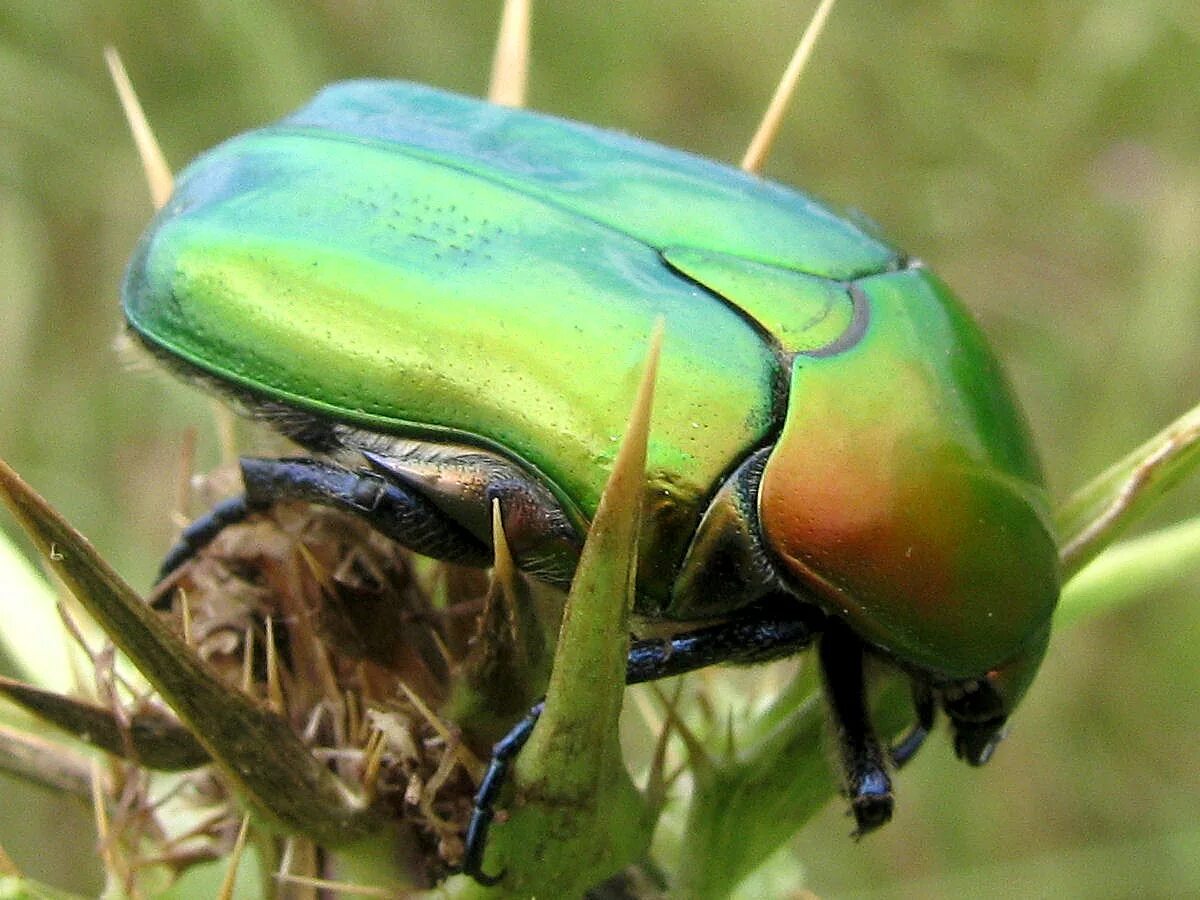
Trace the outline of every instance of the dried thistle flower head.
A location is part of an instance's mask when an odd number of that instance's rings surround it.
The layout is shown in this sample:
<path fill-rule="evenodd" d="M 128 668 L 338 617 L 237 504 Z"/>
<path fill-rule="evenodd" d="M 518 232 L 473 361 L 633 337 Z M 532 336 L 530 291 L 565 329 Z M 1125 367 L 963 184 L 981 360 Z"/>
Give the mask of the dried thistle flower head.
<path fill-rule="evenodd" d="M 474 792 L 492 742 L 544 687 L 546 662 L 541 611 L 554 618 L 558 599 L 514 576 L 515 591 L 494 587 L 488 573 L 434 562 L 409 553 L 352 515 L 309 504 L 284 504 L 229 529 L 171 579 L 165 612 L 199 655 L 234 690 L 245 690 L 283 716 L 306 744 L 348 784 L 361 784 L 410 835 L 431 882 L 459 863 Z"/>

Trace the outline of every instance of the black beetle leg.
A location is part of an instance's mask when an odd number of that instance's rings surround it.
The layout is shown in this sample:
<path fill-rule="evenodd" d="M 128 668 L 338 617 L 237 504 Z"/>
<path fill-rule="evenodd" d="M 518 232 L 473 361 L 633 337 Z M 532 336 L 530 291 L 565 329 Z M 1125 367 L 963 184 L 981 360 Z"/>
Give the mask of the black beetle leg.
<path fill-rule="evenodd" d="M 779 602 L 770 598 L 740 612 L 736 619 L 665 639 L 636 640 L 631 644 L 627 663 L 626 684 L 635 684 L 680 674 L 719 663 L 758 663 L 790 655 L 810 646 L 824 621 L 820 614 L 788 597 Z M 544 708 L 542 700 L 493 747 L 491 760 L 474 799 L 474 808 L 465 839 L 464 858 L 460 871 L 484 885 L 496 884 L 504 875 L 490 876 L 482 871 L 482 863 L 495 802 L 507 776 L 512 760 L 525 744 Z"/>
<path fill-rule="evenodd" d="M 631 644 L 627 664 L 626 684 L 636 684 L 681 674 L 711 665 L 723 663 L 744 664 L 762 663 L 792 655 L 810 646 L 823 626 L 824 617 L 790 597 L 779 598 L 769 597 L 755 605 L 739 611 L 733 620 L 662 639 L 637 640 Z"/>
<path fill-rule="evenodd" d="M 191 522 L 182 532 L 177 542 L 166 555 L 161 564 L 157 581 L 161 582 L 188 561 L 194 557 L 226 528 L 244 521 L 250 513 L 245 495 L 239 495 L 219 502 L 205 514 Z"/>
<path fill-rule="evenodd" d="M 302 500 L 358 514 L 380 533 L 421 554 L 456 563 L 479 566 L 491 564 L 491 551 L 420 495 L 372 471 L 353 471 L 333 464 L 307 458 L 264 459 L 243 457 L 240 461 L 245 494 L 223 502 L 188 526 L 166 557 L 159 573 L 160 582 L 198 553 L 225 528 L 246 519 L 251 513 L 268 509 L 277 502 Z"/>
<path fill-rule="evenodd" d="M 524 746 L 544 709 L 545 700 L 535 704 L 523 718 L 499 741 L 494 745 L 488 767 L 473 799 L 474 805 L 464 844 L 464 854 L 461 871 L 482 885 L 489 886 L 497 884 L 503 877 L 504 871 L 494 877 L 482 871 L 483 856 L 486 846 L 487 835 L 494 816 L 494 807 L 497 796 L 507 778 L 511 762 Z"/>
<path fill-rule="evenodd" d="M 922 746 L 931 731 L 935 721 L 936 707 L 934 696 L 930 686 L 922 680 L 915 678 L 911 680 L 911 689 L 916 721 L 909 731 L 890 750 L 892 765 L 898 768 L 906 764 Z"/>
<path fill-rule="evenodd" d="M 862 644 L 844 624 L 831 620 L 820 642 L 819 656 L 829 703 L 833 714 L 842 761 L 846 791 L 856 822 L 856 836 L 861 836 L 888 822 L 892 816 L 893 802 L 890 779 L 885 768 L 885 754 L 874 732 L 867 708 L 863 669 L 864 656 Z"/>

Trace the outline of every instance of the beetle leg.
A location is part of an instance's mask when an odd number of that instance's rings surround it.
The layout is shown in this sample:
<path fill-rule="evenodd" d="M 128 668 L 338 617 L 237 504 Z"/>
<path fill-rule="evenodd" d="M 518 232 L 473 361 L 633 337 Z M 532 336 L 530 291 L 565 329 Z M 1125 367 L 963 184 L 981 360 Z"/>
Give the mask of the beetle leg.
<path fill-rule="evenodd" d="M 780 602 L 774 602 L 777 598 L 768 598 L 737 613 L 736 617 L 728 621 L 663 639 L 635 640 L 630 647 L 627 666 L 626 684 L 636 684 L 681 674 L 719 663 L 749 664 L 766 662 L 791 655 L 811 645 L 825 620 L 821 614 L 789 597 Z"/>
<path fill-rule="evenodd" d="M 477 448 L 450 444 L 396 440 L 383 449 L 371 448 L 372 435 L 364 439 L 349 431 L 338 436 L 347 447 L 356 448 L 378 473 L 418 495 L 480 542 L 491 545 L 492 501 L 498 500 L 503 511 L 506 537 L 519 569 L 537 579 L 560 586 L 569 586 L 582 548 L 582 520 L 565 506 L 541 480 L 499 454 Z"/>
<path fill-rule="evenodd" d="M 892 816 L 893 802 L 890 779 L 885 768 L 885 754 L 874 732 L 867 707 L 863 669 L 864 656 L 862 643 L 844 624 L 832 619 L 820 640 L 819 655 L 827 695 L 837 731 L 837 738 L 842 760 L 846 791 L 857 825 L 855 836 L 861 836 L 888 822 Z"/>
<path fill-rule="evenodd" d="M 723 615 L 749 598 L 758 597 L 777 589 L 778 581 L 774 564 L 764 546 L 758 521 L 758 494 L 764 468 L 772 447 L 766 447 L 752 454 L 727 478 L 709 504 L 694 535 L 675 580 L 671 602 L 672 617 L 692 620 Z"/>
<path fill-rule="evenodd" d="M 421 554 L 451 562 L 484 567 L 491 562 L 491 550 L 443 514 L 424 497 L 372 471 L 353 471 L 333 464 L 307 458 L 264 459 L 243 457 L 240 461 L 245 494 L 223 502 L 188 526 L 165 558 L 158 580 L 162 581 L 211 542 L 225 528 L 283 501 L 313 502 L 359 515 L 384 535 Z"/>
<path fill-rule="evenodd" d="M 496 885 L 503 877 L 504 872 L 494 876 L 484 873 L 482 866 L 488 831 L 495 814 L 494 805 L 499 792 L 506 780 L 511 763 L 527 741 L 544 709 L 545 701 L 541 700 L 499 741 L 494 745 L 488 767 L 473 800 L 474 805 L 464 843 L 464 856 L 460 871 L 484 886 Z"/>
<path fill-rule="evenodd" d="M 890 755 L 893 766 L 898 768 L 904 765 L 913 757 L 923 744 L 931 731 L 935 720 L 936 710 L 935 698 L 929 685 L 922 680 L 914 678 L 910 682 L 914 707 L 917 721 L 899 742 L 890 748 Z"/>
<path fill-rule="evenodd" d="M 669 677 L 718 663 L 760 663 L 790 655 L 811 645 L 824 620 L 819 612 L 788 598 L 770 598 L 742 611 L 732 620 L 668 638 L 636 640 L 631 643 L 627 663 L 626 684 L 634 684 Z M 489 829 L 495 813 L 494 804 L 505 781 L 512 761 L 524 745 L 542 713 L 545 701 L 540 701 L 493 748 L 491 760 L 474 798 L 474 807 L 465 840 L 463 862 L 460 871 L 484 885 L 496 884 L 504 875 L 490 876 L 481 869 Z"/>
<path fill-rule="evenodd" d="M 188 561 L 194 557 L 226 528 L 244 521 L 250 513 L 245 495 L 239 495 L 219 502 L 206 513 L 193 521 L 184 529 L 176 543 L 165 556 L 160 567 L 157 582 L 161 582 Z"/>

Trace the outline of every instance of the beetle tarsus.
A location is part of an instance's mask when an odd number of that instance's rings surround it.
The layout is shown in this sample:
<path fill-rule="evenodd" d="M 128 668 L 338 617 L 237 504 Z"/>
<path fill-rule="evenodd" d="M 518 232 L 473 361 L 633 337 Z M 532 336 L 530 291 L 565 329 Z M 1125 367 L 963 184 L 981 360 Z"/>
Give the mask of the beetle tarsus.
<path fill-rule="evenodd" d="M 943 690 L 943 705 L 954 731 L 954 747 L 957 756 L 973 766 L 985 765 L 1006 733 L 1007 713 L 1003 699 L 993 683 L 986 678 L 957 683 Z"/>
<path fill-rule="evenodd" d="M 483 859 L 489 829 L 494 816 L 494 806 L 499 792 L 506 780 L 511 762 L 524 746 L 541 715 L 545 704 L 543 700 L 535 704 L 523 718 L 499 741 L 493 747 L 490 762 L 473 800 L 474 805 L 464 844 L 464 855 L 460 871 L 484 886 L 493 886 L 504 878 L 504 869 L 497 875 L 489 875 L 483 871 Z"/>
<path fill-rule="evenodd" d="M 957 756 L 973 766 L 982 766 L 988 762 L 1005 733 L 1006 717 L 1000 717 L 981 723 L 971 723 L 955 722 L 954 748 Z"/>
<path fill-rule="evenodd" d="M 862 836 L 890 821 L 893 807 L 891 782 L 886 770 L 885 754 L 870 721 L 866 700 L 863 669 L 864 651 L 862 643 L 847 626 L 836 620 L 830 620 L 819 644 L 819 657 L 828 699 L 836 729 L 844 776 L 844 788 L 857 824 L 855 836 Z"/>
<path fill-rule="evenodd" d="M 177 542 L 165 556 L 161 565 L 156 583 L 164 581 L 179 568 L 194 557 L 226 528 L 244 521 L 251 512 L 244 494 L 227 499 L 215 505 L 204 515 L 191 522 L 182 532 Z"/>
<path fill-rule="evenodd" d="M 851 810 L 856 822 L 856 828 L 852 836 L 859 838 L 888 823 L 892 817 L 893 803 L 890 780 L 882 767 L 868 769 L 862 772 L 857 787 L 851 797 Z"/>

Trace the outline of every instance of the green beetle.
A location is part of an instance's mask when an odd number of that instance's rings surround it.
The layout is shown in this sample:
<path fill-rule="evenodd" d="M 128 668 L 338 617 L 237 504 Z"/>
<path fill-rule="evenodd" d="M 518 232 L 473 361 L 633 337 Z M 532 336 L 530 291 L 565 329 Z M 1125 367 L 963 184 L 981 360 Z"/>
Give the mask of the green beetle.
<path fill-rule="evenodd" d="M 136 252 L 124 283 L 124 310 L 135 336 L 171 367 L 219 390 L 311 451 L 313 459 L 242 461 L 246 492 L 192 525 L 163 567 L 169 573 L 231 522 L 280 499 L 304 499 L 353 510 L 408 547 L 437 558 L 485 565 L 491 560 L 491 500 L 500 499 L 508 541 L 522 569 L 553 584 L 568 584 L 618 446 L 636 367 L 655 319 L 666 319 L 640 545 L 636 613 L 693 627 L 671 642 L 634 642 L 628 678 L 637 682 L 716 662 L 770 659 L 818 642 L 844 763 L 846 789 L 861 832 L 888 821 L 892 807 L 887 755 L 874 735 L 863 697 L 863 654 L 886 660 L 911 676 L 918 724 L 891 752 L 895 763 L 911 757 L 942 707 L 954 727 L 956 752 L 973 765 L 986 761 L 1043 657 L 1060 583 L 1042 476 L 1019 410 L 981 334 L 943 284 L 920 265 L 806 195 L 719 164 L 613 132 L 404 83 L 363 81 L 333 85 L 290 118 L 226 142 L 191 165 Z M 478 799 L 465 869 L 477 877 L 491 806 L 506 763 L 528 734 L 532 717 L 504 741 Z"/>

